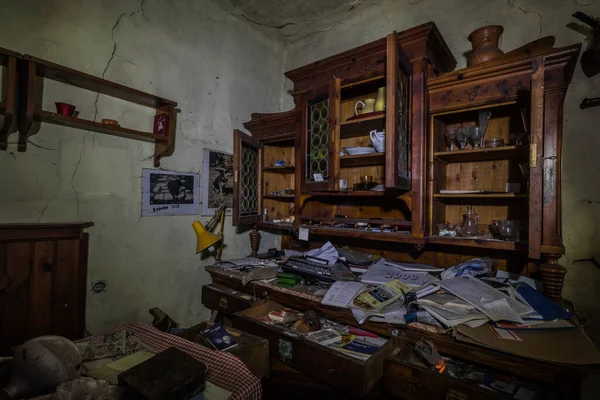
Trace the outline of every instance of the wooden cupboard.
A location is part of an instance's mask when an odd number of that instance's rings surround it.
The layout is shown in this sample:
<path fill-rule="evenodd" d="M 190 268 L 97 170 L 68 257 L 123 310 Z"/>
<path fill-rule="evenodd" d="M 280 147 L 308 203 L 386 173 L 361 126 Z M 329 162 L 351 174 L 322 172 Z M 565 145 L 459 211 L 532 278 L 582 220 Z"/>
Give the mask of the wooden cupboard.
<path fill-rule="evenodd" d="M 236 132 L 234 153 L 236 181 L 234 224 L 261 224 L 260 228 L 286 228 L 288 244 L 301 249 L 330 240 L 405 261 L 426 262 L 445 267 L 475 256 L 490 256 L 497 260 L 497 267 L 526 275 L 539 272 L 550 297 L 559 298 L 565 271 L 556 261 L 564 251 L 561 238 L 560 207 L 562 104 L 580 49 L 579 45 L 556 49 L 549 45 L 537 46 L 478 65 L 455 71 L 456 62 L 434 23 L 427 23 L 287 72 L 285 76 L 292 80 L 295 110 L 276 114 L 261 114 L 245 125 L 253 137 Z M 477 125 L 481 110 L 492 112 L 485 138 L 503 139 L 503 147 L 476 147 L 471 144 L 462 150 L 450 149 L 444 135 L 451 128 Z M 439 236 L 440 224 L 460 225 L 466 206 L 473 207 L 479 218 L 478 233 L 470 237 Z M 521 225 L 520 237 L 502 241 L 491 236 L 488 226 L 495 220 L 515 220 Z M 385 133 L 385 151 L 350 156 L 343 149 L 371 146 L 370 134 L 372 130 Z M 385 90 L 385 108 L 355 116 L 357 101 L 377 103 Z M 372 176 L 379 185 L 379 191 L 354 186 L 365 176 Z M 295 160 L 282 170 L 273 171 L 272 161 L 291 157 Z M 261 215 L 266 208 L 268 221 L 294 216 L 293 224 L 265 223 Z M 308 243 L 294 240 L 298 228 L 307 228 L 310 234 Z M 290 187 L 295 195 L 273 196 L 271 188 L 281 190 Z M 245 208 L 248 193 L 255 194 L 250 215 Z M 274 143 L 287 143 L 287 149 L 270 150 Z M 248 175 L 250 163 L 254 175 Z"/>
<path fill-rule="evenodd" d="M 75 223 L 71 224 L 41 223 L 39 224 L 0 224 L 0 353 L 5 354 L 9 352 L 9 348 L 36 336 L 56 334 L 75 340 L 83 337 L 85 326 L 85 307 L 87 274 L 88 234 L 83 230 L 94 223 Z"/>

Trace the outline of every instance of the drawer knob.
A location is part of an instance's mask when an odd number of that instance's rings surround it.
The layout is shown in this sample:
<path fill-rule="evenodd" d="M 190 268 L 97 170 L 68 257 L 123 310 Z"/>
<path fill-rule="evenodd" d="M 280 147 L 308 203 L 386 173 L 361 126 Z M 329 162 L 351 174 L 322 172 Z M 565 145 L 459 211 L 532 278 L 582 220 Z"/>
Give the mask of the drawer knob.
<path fill-rule="evenodd" d="M 335 371 L 336 370 L 332 368 L 328 370 L 329 375 L 330 374 L 333 374 Z"/>

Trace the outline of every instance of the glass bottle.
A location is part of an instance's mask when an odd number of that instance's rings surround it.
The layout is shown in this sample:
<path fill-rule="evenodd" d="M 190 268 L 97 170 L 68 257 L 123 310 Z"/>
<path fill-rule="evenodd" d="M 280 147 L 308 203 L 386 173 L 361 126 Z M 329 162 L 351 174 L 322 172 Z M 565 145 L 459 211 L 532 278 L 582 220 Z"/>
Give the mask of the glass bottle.
<path fill-rule="evenodd" d="M 460 231 L 460 236 L 466 237 L 470 237 L 477 236 L 478 232 L 478 224 L 479 218 L 478 214 L 475 214 L 472 206 L 466 206 L 467 213 L 463 215 L 463 220 Z"/>

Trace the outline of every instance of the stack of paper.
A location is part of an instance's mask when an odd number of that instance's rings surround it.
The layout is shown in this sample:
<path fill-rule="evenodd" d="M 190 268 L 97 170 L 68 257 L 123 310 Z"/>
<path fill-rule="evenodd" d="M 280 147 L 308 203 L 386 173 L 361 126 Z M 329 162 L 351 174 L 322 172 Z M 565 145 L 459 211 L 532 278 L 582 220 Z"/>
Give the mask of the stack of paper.
<path fill-rule="evenodd" d="M 474 307 L 493 321 L 498 321 L 502 320 L 523 323 L 522 315 L 528 314 L 534 311 L 532 307 L 527 303 L 523 303 L 508 296 L 495 289 L 478 279 L 471 276 L 467 275 L 439 281 L 439 286 L 460 298 Z"/>
<path fill-rule="evenodd" d="M 486 316 L 464 301 L 449 293 L 435 293 L 424 298 L 417 300 L 417 304 L 431 314 L 434 318 L 447 327 L 455 326 L 461 324 L 465 324 L 472 327 L 480 326 L 489 320 Z"/>

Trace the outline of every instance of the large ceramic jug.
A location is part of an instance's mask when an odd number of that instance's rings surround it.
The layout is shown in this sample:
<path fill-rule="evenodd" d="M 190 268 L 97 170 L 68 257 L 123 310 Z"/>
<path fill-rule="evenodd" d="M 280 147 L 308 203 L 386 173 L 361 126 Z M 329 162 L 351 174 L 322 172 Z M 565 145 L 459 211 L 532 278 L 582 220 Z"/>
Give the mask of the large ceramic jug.
<path fill-rule="evenodd" d="M 375 148 L 377 152 L 384 152 L 385 150 L 385 132 L 383 131 L 378 132 L 377 130 L 372 130 L 370 133 L 370 139 L 373 147 Z"/>
<path fill-rule="evenodd" d="M 386 88 L 381 86 L 378 90 L 374 106 L 374 111 L 384 111 L 386 106 Z"/>

